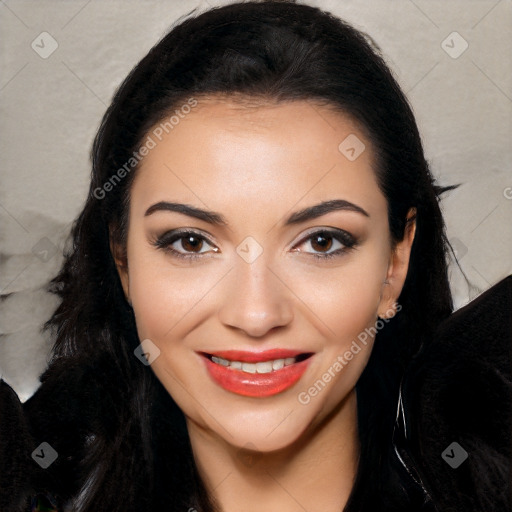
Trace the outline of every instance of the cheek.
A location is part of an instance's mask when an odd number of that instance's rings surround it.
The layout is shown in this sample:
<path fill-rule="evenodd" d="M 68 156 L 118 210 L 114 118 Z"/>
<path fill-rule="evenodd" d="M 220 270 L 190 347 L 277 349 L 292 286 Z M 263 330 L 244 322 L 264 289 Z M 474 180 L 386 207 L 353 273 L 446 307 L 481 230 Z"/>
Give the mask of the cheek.
<path fill-rule="evenodd" d="M 153 340 L 161 338 L 165 332 L 171 329 L 176 320 L 174 318 L 176 309 L 168 300 L 168 296 L 163 294 L 164 288 L 167 287 L 165 278 L 158 279 L 154 271 L 150 266 L 142 267 L 136 264 L 136 258 L 133 258 L 130 270 L 130 293 L 140 339 L 149 338 Z"/>
<path fill-rule="evenodd" d="M 176 267 L 164 256 L 160 254 L 153 254 L 149 251 L 134 251 L 129 256 L 129 281 L 130 295 L 140 337 L 161 340 L 176 333 L 183 329 L 183 325 L 189 321 L 191 312 L 200 310 L 205 297 L 214 286 L 220 275 L 213 266 L 184 267 Z"/>
<path fill-rule="evenodd" d="M 151 368 L 156 376 L 186 415 L 200 422 L 200 416 L 197 411 L 196 401 L 190 399 L 190 392 L 198 394 L 201 390 L 195 390 L 190 378 L 197 370 L 197 362 L 193 354 L 183 341 L 196 324 L 197 315 L 203 305 L 201 301 L 215 282 L 213 276 L 191 268 L 175 268 L 164 258 L 150 252 L 133 250 L 129 255 L 130 267 L 130 294 L 135 315 L 137 331 L 140 340 L 149 339 L 160 349 L 159 356 L 151 363 Z"/>
<path fill-rule="evenodd" d="M 299 268 L 290 271 L 285 280 L 291 283 L 294 294 L 305 304 L 304 313 L 323 335 L 327 339 L 336 341 L 341 345 L 358 334 L 367 327 L 376 321 L 388 262 L 382 252 L 367 250 L 363 253 L 350 255 L 350 259 L 346 263 L 334 268 L 314 269 L 309 275 L 300 272 Z"/>
<path fill-rule="evenodd" d="M 353 257 L 350 262 L 322 274 L 317 272 L 313 287 L 310 280 L 304 279 L 295 281 L 301 286 L 296 290 L 299 297 L 308 297 L 306 301 L 309 321 L 324 335 L 322 355 L 310 377 L 301 387 L 298 399 L 301 404 L 305 405 L 313 403 L 327 411 L 332 410 L 356 384 L 367 363 L 372 351 L 379 304 L 387 266 L 386 254 L 381 246 L 380 250 L 368 248 Z"/>

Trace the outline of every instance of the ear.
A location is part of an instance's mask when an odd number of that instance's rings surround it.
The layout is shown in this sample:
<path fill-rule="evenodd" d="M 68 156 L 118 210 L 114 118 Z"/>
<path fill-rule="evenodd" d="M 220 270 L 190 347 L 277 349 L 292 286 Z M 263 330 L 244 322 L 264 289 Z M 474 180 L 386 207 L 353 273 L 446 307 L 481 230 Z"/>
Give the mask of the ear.
<path fill-rule="evenodd" d="M 129 278 L 127 257 L 125 248 L 120 245 L 120 243 L 115 241 L 117 238 L 114 234 L 114 230 L 110 228 L 109 235 L 110 250 L 113 257 L 126 299 L 131 307 L 131 302 L 129 290 Z"/>
<path fill-rule="evenodd" d="M 384 281 L 378 312 L 379 318 L 391 318 L 397 311 L 396 302 L 403 288 L 409 266 L 410 255 L 416 229 L 416 208 L 411 208 L 407 213 L 405 229 L 403 240 L 398 242 L 391 256 L 386 277 Z"/>

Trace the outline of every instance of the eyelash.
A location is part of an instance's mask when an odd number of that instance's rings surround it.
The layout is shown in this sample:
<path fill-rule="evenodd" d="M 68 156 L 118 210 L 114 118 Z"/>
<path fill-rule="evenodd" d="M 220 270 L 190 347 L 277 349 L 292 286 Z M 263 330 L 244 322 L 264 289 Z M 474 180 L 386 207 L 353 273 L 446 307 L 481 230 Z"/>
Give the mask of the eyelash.
<path fill-rule="evenodd" d="M 347 232 L 343 230 L 322 229 L 309 234 L 307 237 L 301 240 L 298 245 L 301 245 L 319 235 L 327 235 L 327 238 L 331 237 L 341 243 L 344 247 L 338 249 L 330 253 L 323 254 L 313 253 L 304 253 L 318 260 L 327 260 L 332 258 L 341 256 L 357 245 L 357 240 Z M 210 245 L 214 245 L 209 240 L 202 235 L 194 231 L 188 230 L 182 231 L 174 231 L 168 232 L 152 242 L 152 245 L 169 253 L 174 257 L 181 259 L 190 261 L 205 257 L 200 254 L 184 254 L 170 247 L 175 241 L 183 239 L 190 235 L 192 235 L 198 239 L 205 241 Z"/>

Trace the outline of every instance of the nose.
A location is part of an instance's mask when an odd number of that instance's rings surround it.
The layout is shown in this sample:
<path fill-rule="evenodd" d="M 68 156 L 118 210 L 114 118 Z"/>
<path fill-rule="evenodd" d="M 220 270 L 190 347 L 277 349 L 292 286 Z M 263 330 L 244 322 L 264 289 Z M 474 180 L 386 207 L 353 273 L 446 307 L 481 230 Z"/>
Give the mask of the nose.
<path fill-rule="evenodd" d="M 241 259 L 237 262 L 223 291 L 223 302 L 219 314 L 220 321 L 229 328 L 233 328 L 243 331 L 249 337 L 262 338 L 273 329 L 289 325 L 293 318 L 292 299 L 293 295 L 278 272 L 269 267 L 267 260 L 262 255 L 250 264 Z"/>

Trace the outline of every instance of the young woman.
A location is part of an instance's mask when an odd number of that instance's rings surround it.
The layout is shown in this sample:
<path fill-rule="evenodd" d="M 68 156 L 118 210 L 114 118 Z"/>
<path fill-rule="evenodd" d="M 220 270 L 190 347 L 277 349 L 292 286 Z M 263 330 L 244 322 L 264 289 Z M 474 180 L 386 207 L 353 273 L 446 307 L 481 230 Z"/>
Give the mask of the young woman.
<path fill-rule="evenodd" d="M 2 499 L 8 510 L 137 511 L 385 511 L 480 510 L 483 495 L 495 510 L 504 510 L 507 447 L 494 451 L 483 439 L 474 444 L 472 456 L 496 469 L 491 482 L 484 479 L 470 492 L 455 485 L 442 490 L 428 470 L 430 453 L 409 446 L 404 380 L 415 376 L 419 354 L 427 353 L 453 309 L 447 273 L 447 243 L 439 202 L 441 191 L 429 171 L 411 108 L 377 50 L 363 34 L 328 13 L 305 5 L 273 1 L 237 3 L 187 18 L 169 32 L 130 73 L 117 92 L 94 140 L 92 177 L 88 199 L 72 230 L 73 242 L 62 269 L 50 287 L 62 301 L 47 325 L 56 335 L 53 358 L 35 395 L 21 406 L 5 383 L 1 386 L 4 466 Z M 416 433 L 427 427 L 419 419 L 427 402 L 420 381 L 411 381 Z M 502 394 L 510 390 L 510 378 L 502 377 Z M 461 459 L 457 445 L 447 455 Z M 446 496 L 452 489 L 467 497 Z"/>

